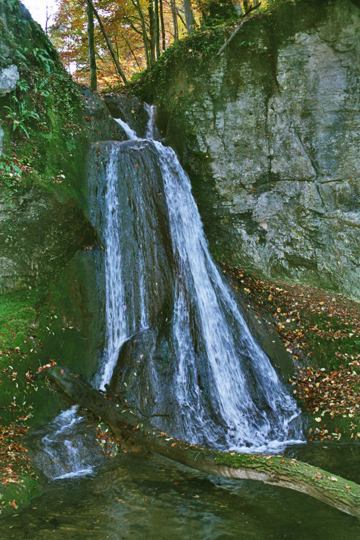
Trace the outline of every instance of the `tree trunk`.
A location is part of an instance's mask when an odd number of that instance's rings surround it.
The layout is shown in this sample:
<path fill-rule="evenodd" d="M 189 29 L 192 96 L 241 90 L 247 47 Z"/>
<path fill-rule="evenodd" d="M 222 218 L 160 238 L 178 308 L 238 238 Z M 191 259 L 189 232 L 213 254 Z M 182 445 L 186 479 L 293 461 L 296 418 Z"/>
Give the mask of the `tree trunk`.
<path fill-rule="evenodd" d="M 127 404 L 117 400 L 117 396 L 107 397 L 83 380 L 69 369 L 54 365 L 51 369 L 40 371 L 39 378 L 46 377 L 64 397 L 68 403 L 76 403 L 98 416 L 110 426 L 115 436 L 119 438 L 123 447 L 130 452 L 146 451 L 159 453 L 173 460 L 205 473 L 226 477 L 255 480 L 295 490 L 309 495 L 346 513 L 360 518 L 360 486 L 352 482 L 310 465 L 280 456 L 243 454 L 232 452 L 219 452 L 193 445 L 169 436 L 150 425 L 147 421 L 140 418 L 139 413 L 129 409 Z"/>
<path fill-rule="evenodd" d="M 92 90 L 97 91 L 97 74 L 96 67 L 95 50 L 94 27 L 94 13 L 91 4 L 87 1 L 88 30 L 88 47 L 89 53 L 90 75 L 90 86 Z"/>
<path fill-rule="evenodd" d="M 220 56 L 225 49 L 231 42 L 235 37 L 240 30 L 247 21 L 250 18 L 243 18 L 243 19 L 239 25 L 234 31 L 229 38 L 220 49 L 217 54 L 217 56 Z M 247 15 L 256 8 L 252 7 L 244 14 Z M 258 3 L 256 7 L 258 7 L 262 4 Z"/>
<path fill-rule="evenodd" d="M 174 38 L 174 39 L 175 44 L 178 40 L 178 27 L 177 18 L 176 5 L 175 0 L 171 0 L 172 16 L 173 20 Z"/>
<path fill-rule="evenodd" d="M 150 0 L 148 4 L 149 23 L 150 27 L 150 65 L 154 65 L 156 58 L 156 27 L 154 10 L 153 5 L 151 0 Z"/>
<path fill-rule="evenodd" d="M 240 0 L 237 0 L 235 4 L 235 8 L 238 13 L 238 14 L 241 18 L 244 14 L 244 13 Z"/>
<path fill-rule="evenodd" d="M 155 8 L 155 34 L 156 54 L 156 58 L 160 58 L 160 25 L 159 4 L 159 0 L 155 0 L 154 2 Z"/>
<path fill-rule="evenodd" d="M 140 0 L 131 0 L 139 15 L 140 20 L 141 22 L 142 34 L 144 46 L 146 62 L 147 67 L 151 67 L 150 66 L 149 43 L 148 37 L 147 36 L 145 20 L 142 11 L 139 1 Z"/>
<path fill-rule="evenodd" d="M 122 69 L 116 56 L 110 41 L 108 37 L 102 22 L 98 13 L 92 1 L 93 0 L 87 0 L 88 4 L 92 7 L 93 11 L 94 14 L 98 21 L 100 28 L 105 40 L 109 50 L 118 72 L 122 79 L 126 86 L 127 84 L 128 86 L 128 82 L 126 77 Z"/>
<path fill-rule="evenodd" d="M 165 51 L 166 49 L 166 39 L 165 26 L 163 8 L 163 0 L 159 0 L 160 12 L 161 29 L 162 39 L 162 50 Z"/>
<path fill-rule="evenodd" d="M 191 1 L 189 0 L 183 0 L 184 9 L 185 15 L 186 26 L 188 34 L 192 34 L 194 32 L 195 28 L 195 21 L 193 13 L 191 6 Z"/>

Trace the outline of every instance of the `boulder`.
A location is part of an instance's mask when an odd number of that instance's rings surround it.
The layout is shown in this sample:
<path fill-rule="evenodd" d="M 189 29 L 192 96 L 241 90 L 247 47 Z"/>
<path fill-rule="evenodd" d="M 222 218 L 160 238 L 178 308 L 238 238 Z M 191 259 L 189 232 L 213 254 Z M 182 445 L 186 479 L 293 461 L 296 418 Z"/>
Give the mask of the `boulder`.
<path fill-rule="evenodd" d="M 10 65 L 10 66 L 1 70 L 0 75 L 0 97 L 4 97 L 7 94 L 15 90 L 18 81 L 20 76 L 16 65 Z"/>

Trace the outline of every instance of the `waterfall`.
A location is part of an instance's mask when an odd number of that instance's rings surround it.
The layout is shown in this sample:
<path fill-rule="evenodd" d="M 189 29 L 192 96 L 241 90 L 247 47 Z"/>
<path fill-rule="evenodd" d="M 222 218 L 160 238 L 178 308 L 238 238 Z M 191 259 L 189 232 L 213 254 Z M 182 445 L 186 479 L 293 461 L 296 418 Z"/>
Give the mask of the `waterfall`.
<path fill-rule="evenodd" d="M 154 139 L 154 108 L 148 106 L 149 120 L 146 139 L 140 139 L 124 121 L 116 120 L 123 128 L 130 140 L 124 143 L 100 143 L 96 145 L 97 167 L 92 182 L 97 182 L 97 201 L 99 214 L 94 223 L 102 234 L 106 248 L 106 312 L 107 330 L 104 360 L 100 373 L 100 387 L 110 383 L 120 393 L 126 392 L 132 403 L 148 416 L 163 413 L 153 421 L 157 426 L 193 443 L 205 444 L 222 449 L 234 449 L 240 451 L 265 451 L 292 442 L 300 442 L 302 437 L 299 411 L 265 354 L 251 335 L 229 287 L 224 281 L 210 255 L 196 204 L 192 195 L 190 181 L 173 150 Z"/>
<path fill-rule="evenodd" d="M 149 118 L 145 139 L 139 139 L 133 129 L 120 119 L 116 120 L 128 137 L 129 141 L 94 143 L 89 158 L 90 218 L 105 246 L 106 318 L 105 351 L 94 383 L 102 390 L 109 384 L 144 416 L 152 416 L 153 424 L 177 438 L 219 449 L 252 452 L 279 451 L 287 444 L 302 442 L 300 413 L 265 354 L 251 335 L 230 288 L 223 279 L 210 255 L 197 206 L 191 192 L 191 184 L 174 151 L 156 140 L 155 107 L 146 106 Z M 84 422 L 77 412 L 77 407 L 73 407 L 55 418 L 42 440 L 42 469 L 51 479 L 90 474 L 96 461 L 91 457 L 92 449 L 84 444 L 81 432 Z"/>

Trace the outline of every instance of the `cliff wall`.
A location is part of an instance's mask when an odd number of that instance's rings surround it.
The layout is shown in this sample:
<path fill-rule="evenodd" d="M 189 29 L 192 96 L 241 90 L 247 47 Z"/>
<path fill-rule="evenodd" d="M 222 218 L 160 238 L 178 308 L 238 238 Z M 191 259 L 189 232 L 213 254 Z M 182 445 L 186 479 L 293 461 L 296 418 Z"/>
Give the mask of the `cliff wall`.
<path fill-rule="evenodd" d="M 254 270 L 266 277 L 283 278 L 334 290 L 356 299 L 360 298 L 359 234 L 360 226 L 360 86 L 360 8 L 349 0 L 298 0 L 277 5 L 273 10 L 251 16 L 219 55 L 220 45 L 214 50 L 210 34 L 201 51 L 190 41 L 180 60 L 169 61 L 153 78 L 151 90 L 159 106 L 158 121 L 167 142 L 176 148 L 190 176 L 214 258 Z"/>

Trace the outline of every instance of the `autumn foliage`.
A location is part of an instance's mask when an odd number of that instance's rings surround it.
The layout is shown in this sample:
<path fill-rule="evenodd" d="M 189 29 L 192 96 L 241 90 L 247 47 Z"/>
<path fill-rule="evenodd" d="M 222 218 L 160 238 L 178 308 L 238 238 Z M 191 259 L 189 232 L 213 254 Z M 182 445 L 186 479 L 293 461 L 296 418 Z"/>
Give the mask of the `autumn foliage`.
<path fill-rule="evenodd" d="M 153 61 L 157 58 L 156 49 L 152 44 L 154 7 L 153 3 L 146 0 L 127 1 L 115 0 L 96 0 L 94 5 L 98 11 L 115 52 L 128 78 L 146 68 L 151 60 L 147 55 L 146 47 L 150 56 L 152 47 L 155 49 Z M 89 83 L 88 39 L 87 34 L 87 0 L 61 0 L 59 4 L 59 10 L 50 31 L 50 37 L 59 51 L 62 61 L 78 82 Z M 96 59 L 98 79 L 100 86 L 106 86 L 118 84 L 119 80 L 107 49 L 97 21 L 95 21 L 95 37 Z M 164 25 L 159 20 L 159 33 L 160 53 L 174 41 L 174 32 L 171 6 L 171 2 L 162 1 L 161 5 Z M 179 0 L 176 5 L 181 33 L 185 32 L 185 24 L 182 12 L 182 4 Z M 145 24 L 146 34 L 142 31 Z"/>

